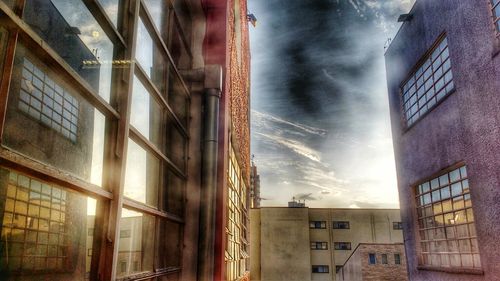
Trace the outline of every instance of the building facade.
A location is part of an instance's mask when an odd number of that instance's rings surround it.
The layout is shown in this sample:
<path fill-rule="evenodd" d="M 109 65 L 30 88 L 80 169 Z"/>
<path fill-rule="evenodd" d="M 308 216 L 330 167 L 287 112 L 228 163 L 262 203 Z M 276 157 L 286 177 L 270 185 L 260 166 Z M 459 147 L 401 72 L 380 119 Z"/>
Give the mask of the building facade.
<path fill-rule="evenodd" d="M 305 281 L 310 280 L 335 280 L 337 271 L 339 271 L 352 254 L 354 249 L 361 243 L 383 243 L 390 244 L 403 242 L 400 218 L 398 209 L 319 209 L 303 207 L 263 207 L 259 209 L 251 209 L 251 244 L 251 274 L 252 280 L 272 281 L 287 280 Z M 404 252 L 397 253 L 404 257 Z"/>
<path fill-rule="evenodd" d="M 0 280 L 239 280 L 248 277 L 247 232 L 250 176 L 249 143 L 249 60 L 248 27 L 245 0 L 26 0 L 0 0 L 0 218 L 1 224 L 0 257 Z"/>
<path fill-rule="evenodd" d="M 417 0 L 398 33 L 385 53 L 392 127 L 404 234 L 410 280 L 500 280 L 500 254 L 498 250 L 500 227 L 498 212 L 500 208 L 500 110 L 498 68 L 500 64 L 499 1 L 441 1 Z"/>
<path fill-rule="evenodd" d="M 404 247 L 403 243 L 384 244 L 364 243 L 360 243 L 353 251 L 351 255 L 340 269 L 336 272 L 336 280 L 357 281 L 403 281 L 408 280 L 406 262 L 404 254 Z"/>
<path fill-rule="evenodd" d="M 250 184 L 250 194 L 251 198 L 250 207 L 253 208 L 259 208 L 261 203 L 262 198 L 260 196 L 260 175 L 258 174 L 258 170 L 254 163 L 253 162 L 251 167 Z"/>

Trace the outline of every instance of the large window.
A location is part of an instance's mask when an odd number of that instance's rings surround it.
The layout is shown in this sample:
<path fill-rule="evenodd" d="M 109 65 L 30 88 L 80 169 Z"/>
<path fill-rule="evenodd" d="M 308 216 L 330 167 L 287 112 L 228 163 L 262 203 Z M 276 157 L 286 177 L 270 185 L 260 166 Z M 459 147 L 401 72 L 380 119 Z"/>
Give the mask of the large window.
<path fill-rule="evenodd" d="M 415 186 L 420 243 L 420 255 L 419 264 L 426 266 L 472 268 L 480 268 L 481 265 L 477 240 L 466 166 L 461 166 Z"/>
<path fill-rule="evenodd" d="M 492 9 L 494 24 L 496 28 L 497 32 L 497 34 L 500 34 L 500 0 L 490 0 L 491 5 Z"/>
<path fill-rule="evenodd" d="M 406 121 L 406 125 L 410 126 L 414 123 L 430 110 L 449 93 L 454 89 L 453 76 L 451 69 L 451 64 L 449 54 L 448 42 L 446 37 L 442 37 L 429 52 L 423 61 L 410 76 L 402 86 L 402 99 L 404 120 Z"/>

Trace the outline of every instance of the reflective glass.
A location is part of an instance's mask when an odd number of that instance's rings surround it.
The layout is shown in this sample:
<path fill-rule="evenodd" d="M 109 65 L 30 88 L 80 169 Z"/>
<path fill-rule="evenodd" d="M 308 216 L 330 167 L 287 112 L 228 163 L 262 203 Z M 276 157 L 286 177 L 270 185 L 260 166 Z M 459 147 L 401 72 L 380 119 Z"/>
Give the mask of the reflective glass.
<path fill-rule="evenodd" d="M 93 229 L 94 225 L 96 200 L 58 186 L 15 172 L 0 168 L 0 204 L 5 207 L 0 211 L 0 215 L 3 219 L 1 227 L 0 270 L 3 277 L 14 275 L 23 275 L 22 280 L 41 280 L 41 273 L 52 272 L 49 280 L 85 280 L 90 270 L 91 257 L 87 254 L 92 251 L 93 236 L 89 235 L 87 229 Z"/>
<path fill-rule="evenodd" d="M 120 9 L 121 0 L 97 0 L 101 5 L 108 16 L 114 25 L 116 27 L 117 27 L 118 15 L 119 7 Z"/>
<path fill-rule="evenodd" d="M 181 225 L 175 222 L 170 221 L 162 219 L 159 224 L 160 229 L 159 232 L 159 236 L 157 239 L 159 243 L 159 253 L 158 264 L 159 268 L 176 267 L 180 267 L 181 261 L 182 236 L 181 229 L 182 231 Z"/>
<path fill-rule="evenodd" d="M 117 264 L 117 276 L 118 278 L 145 271 L 153 271 L 154 255 L 155 225 L 155 217 L 141 213 L 126 209 L 122 209 L 122 215 L 120 221 L 120 233 L 125 233 L 128 235 L 120 235 L 118 256 L 116 260 Z"/>
<path fill-rule="evenodd" d="M 184 215 L 184 211 L 185 185 L 184 180 L 178 177 L 173 171 L 167 170 L 166 175 L 166 179 L 165 194 L 166 192 L 165 201 L 165 210 L 178 216 L 183 217 Z"/>
<path fill-rule="evenodd" d="M 158 158 L 149 153 L 132 140 L 129 139 L 128 144 L 126 167 L 124 190 L 124 196 L 137 201 L 143 203 L 156 207 L 158 204 L 158 198 L 159 172 L 160 162 Z"/>
<path fill-rule="evenodd" d="M 104 136 L 105 118 L 103 114 L 94 108 L 69 84 L 38 59 L 29 53 L 23 45 L 19 44 L 16 51 L 5 124 L 3 144 L 8 147 L 44 163 L 68 172 L 97 185 L 101 185 L 104 145 Z"/>
<path fill-rule="evenodd" d="M 174 70 L 171 66 L 169 73 L 169 83 L 168 102 L 173 111 L 181 123 L 185 126 L 187 125 L 188 109 L 188 94 L 180 79 L 174 71 Z"/>
<path fill-rule="evenodd" d="M 81 77 L 87 81 L 94 90 L 108 102 L 110 98 L 111 77 L 114 46 L 96 20 L 81 0 L 26 0 L 26 4 L 23 16 L 24 19 L 40 37 L 50 45 Z"/>

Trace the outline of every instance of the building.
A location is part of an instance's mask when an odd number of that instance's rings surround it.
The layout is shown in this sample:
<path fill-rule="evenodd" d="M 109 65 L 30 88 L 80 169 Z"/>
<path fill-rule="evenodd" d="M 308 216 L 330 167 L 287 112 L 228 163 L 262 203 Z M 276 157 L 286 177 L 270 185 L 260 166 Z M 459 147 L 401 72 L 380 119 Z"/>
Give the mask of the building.
<path fill-rule="evenodd" d="M 401 281 L 408 280 L 407 275 L 406 261 L 404 258 L 404 247 L 403 243 L 384 244 L 368 243 L 360 243 L 353 251 L 351 255 L 340 269 L 336 272 L 336 280 L 340 280 L 353 281 L 357 280 L 370 281 L 378 281 L 387 280 Z"/>
<path fill-rule="evenodd" d="M 73 0 L 69 1 L 51 0 L 0 0 L 0 215 L 1 227 L 0 250 L 0 280 L 7 280 L 243 280 L 248 279 L 248 216 L 250 176 L 249 138 L 249 45 L 246 0 Z"/>
<path fill-rule="evenodd" d="M 326 209 L 301 207 L 297 203 L 290 207 L 265 207 L 250 210 L 251 221 L 250 233 L 251 258 L 251 280 L 274 281 L 285 280 L 289 281 L 326 280 L 335 280 L 336 274 L 346 262 L 360 243 L 394 244 L 403 242 L 400 218 L 398 209 Z M 399 254 L 404 257 L 404 252 L 391 251 L 386 254 Z"/>
<path fill-rule="evenodd" d="M 500 280 L 500 254 L 498 250 L 500 227 L 498 216 L 500 192 L 500 114 L 498 68 L 500 64 L 499 49 L 499 1 L 443 1 L 417 0 L 402 26 L 385 53 L 393 138 L 399 188 L 401 212 L 410 280 Z"/>
<path fill-rule="evenodd" d="M 260 176 L 258 173 L 257 167 L 253 162 L 251 167 L 250 182 L 250 187 L 251 202 L 250 207 L 253 208 L 259 208 L 262 199 L 260 196 Z"/>

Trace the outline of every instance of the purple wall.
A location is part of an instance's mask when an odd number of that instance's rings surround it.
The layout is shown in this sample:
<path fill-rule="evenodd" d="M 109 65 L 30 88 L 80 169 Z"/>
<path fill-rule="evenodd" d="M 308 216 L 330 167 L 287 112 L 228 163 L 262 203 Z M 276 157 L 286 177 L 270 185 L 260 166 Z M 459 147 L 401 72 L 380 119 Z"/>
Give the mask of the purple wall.
<path fill-rule="evenodd" d="M 412 10 L 413 18 L 410 22 L 405 22 L 386 53 L 386 64 L 392 127 L 402 216 L 410 280 L 500 280 L 500 54 L 500 40 L 497 39 L 488 0 L 418 0 Z M 450 273 L 417 269 L 416 219 L 414 194 L 411 187 L 416 183 L 460 161 L 467 165 L 473 209 L 475 217 L 481 259 L 484 275 L 474 275 L 463 273 Z M 456 90 L 410 128 L 406 131 L 401 111 L 400 85 L 408 76 L 419 60 L 444 31 L 447 35 L 453 75 Z"/>

